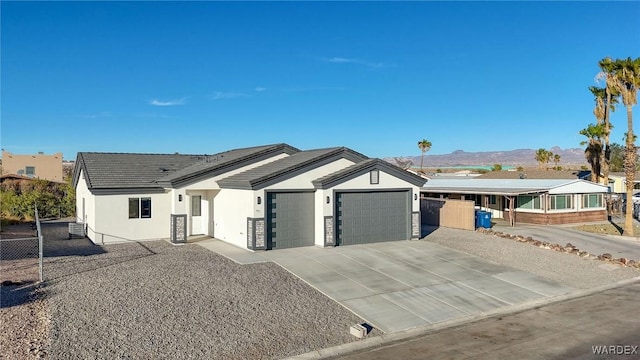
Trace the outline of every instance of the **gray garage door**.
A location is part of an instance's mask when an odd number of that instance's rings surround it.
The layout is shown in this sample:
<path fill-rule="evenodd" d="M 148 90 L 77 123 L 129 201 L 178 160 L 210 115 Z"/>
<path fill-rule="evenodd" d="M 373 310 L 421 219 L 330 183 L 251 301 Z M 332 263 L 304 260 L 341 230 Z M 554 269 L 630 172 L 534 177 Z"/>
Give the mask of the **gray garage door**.
<path fill-rule="evenodd" d="M 278 249 L 314 245 L 314 193 L 290 192 L 267 193 L 267 247 L 270 249 Z"/>
<path fill-rule="evenodd" d="M 369 192 L 337 193 L 336 200 L 337 231 L 338 245 L 344 245 L 359 244 L 397 240 L 406 240 L 410 238 L 410 193 L 406 191 L 397 191 L 395 192 Z"/>

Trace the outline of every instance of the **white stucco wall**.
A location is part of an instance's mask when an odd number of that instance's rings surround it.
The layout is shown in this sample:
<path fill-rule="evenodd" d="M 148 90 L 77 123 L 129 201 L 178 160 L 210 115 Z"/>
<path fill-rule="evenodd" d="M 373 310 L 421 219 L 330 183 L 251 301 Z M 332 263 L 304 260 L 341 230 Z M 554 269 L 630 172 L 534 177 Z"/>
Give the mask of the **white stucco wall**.
<path fill-rule="evenodd" d="M 95 237 L 94 228 L 95 230 L 95 197 L 89 190 L 84 177 L 84 174 L 81 169 L 75 191 L 76 193 L 76 223 L 87 223 L 87 235 L 92 241 Z M 83 198 L 84 200 L 84 209 L 85 213 L 83 215 Z"/>
<path fill-rule="evenodd" d="M 222 189 L 215 197 L 213 204 L 214 232 L 214 236 L 219 239 L 225 241 L 242 248 L 247 248 L 247 217 L 254 217 L 254 208 L 253 203 L 254 195 L 254 191 L 250 190 L 226 189 Z"/>
<path fill-rule="evenodd" d="M 325 165 L 319 167 L 315 169 L 310 170 L 292 178 L 279 182 L 279 183 L 268 186 L 267 190 L 286 189 L 314 189 L 312 181 L 332 173 L 343 169 L 355 163 L 347 159 L 342 158 Z"/>
<path fill-rule="evenodd" d="M 95 196 L 95 237 L 93 241 L 98 244 L 107 243 L 151 240 L 166 239 L 170 237 L 170 216 L 171 204 L 169 192 L 160 194 L 138 194 L 116 195 L 99 195 Z M 129 219 L 128 214 L 129 198 L 151 198 L 151 218 L 141 218 Z"/>
<path fill-rule="evenodd" d="M 420 187 L 414 185 L 381 170 L 379 172 L 379 184 L 370 184 L 370 176 L 369 172 L 352 179 L 339 184 L 332 188 L 324 190 L 325 196 L 329 196 L 333 197 L 333 191 L 363 190 L 382 191 L 393 189 L 411 189 L 412 212 L 416 212 L 420 211 L 420 201 L 419 199 Z M 324 208 L 325 216 L 329 216 L 333 214 L 333 198 L 331 198 L 331 203 L 329 204 L 324 203 Z M 419 194 L 416 200 L 415 194 Z M 326 214 L 328 210 L 330 213 Z"/>

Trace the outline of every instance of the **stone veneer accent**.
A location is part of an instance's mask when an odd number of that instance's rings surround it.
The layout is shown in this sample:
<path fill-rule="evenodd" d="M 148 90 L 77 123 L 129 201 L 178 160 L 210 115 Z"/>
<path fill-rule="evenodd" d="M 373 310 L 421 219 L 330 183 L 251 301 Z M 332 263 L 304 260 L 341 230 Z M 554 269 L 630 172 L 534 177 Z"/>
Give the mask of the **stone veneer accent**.
<path fill-rule="evenodd" d="M 418 238 L 420 238 L 421 232 L 421 220 L 420 213 L 418 212 L 413 212 L 412 215 L 412 233 L 411 235 L 413 239 Z"/>
<path fill-rule="evenodd" d="M 250 249 L 254 249 L 255 247 L 254 220 L 251 218 L 247 218 L 247 248 Z"/>
<path fill-rule="evenodd" d="M 255 245 L 256 249 L 266 249 L 265 230 L 265 222 L 264 218 L 257 218 L 259 219 L 254 219 L 255 223 Z"/>
<path fill-rule="evenodd" d="M 247 218 L 247 249 L 266 250 L 265 231 L 265 222 L 263 218 Z"/>
<path fill-rule="evenodd" d="M 171 214 L 170 219 L 170 238 L 171 242 L 176 243 L 185 243 L 187 240 L 186 232 L 187 232 L 186 226 L 186 222 L 187 214 Z"/>
<path fill-rule="evenodd" d="M 335 245 L 334 236 L 334 221 L 333 216 L 327 216 L 325 217 L 324 218 L 324 245 L 327 246 L 331 246 Z"/>

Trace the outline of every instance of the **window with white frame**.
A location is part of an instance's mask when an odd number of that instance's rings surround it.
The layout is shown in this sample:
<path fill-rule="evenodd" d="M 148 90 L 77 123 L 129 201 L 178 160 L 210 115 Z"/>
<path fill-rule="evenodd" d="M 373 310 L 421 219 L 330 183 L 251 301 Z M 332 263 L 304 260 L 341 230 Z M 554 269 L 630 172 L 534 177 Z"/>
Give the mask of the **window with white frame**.
<path fill-rule="evenodd" d="M 601 194 L 583 194 L 582 200 L 582 208 L 599 208 L 603 207 L 603 195 Z"/>
<path fill-rule="evenodd" d="M 199 195 L 194 195 L 196 196 L 191 196 L 191 200 L 192 216 L 201 216 L 201 196 Z"/>
<path fill-rule="evenodd" d="M 572 209 L 574 208 L 573 203 L 573 195 L 561 194 L 563 195 L 550 195 L 550 210 L 559 210 Z"/>
<path fill-rule="evenodd" d="M 128 198 L 129 210 L 129 219 L 138 218 L 151 218 L 151 198 Z"/>
<path fill-rule="evenodd" d="M 536 195 L 535 196 L 527 195 L 521 195 L 517 197 L 517 208 L 522 209 L 541 209 L 541 205 L 540 196 Z"/>

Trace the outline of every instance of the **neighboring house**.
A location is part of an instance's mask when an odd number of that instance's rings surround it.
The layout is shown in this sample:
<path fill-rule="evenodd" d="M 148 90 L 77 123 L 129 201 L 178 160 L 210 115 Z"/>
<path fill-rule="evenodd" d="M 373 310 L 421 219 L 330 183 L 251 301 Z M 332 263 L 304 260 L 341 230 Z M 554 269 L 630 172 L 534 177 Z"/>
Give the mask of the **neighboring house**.
<path fill-rule="evenodd" d="M 58 182 L 63 182 L 63 171 L 62 167 L 63 157 L 63 153 L 58 153 L 51 155 L 47 155 L 40 153 L 33 155 L 23 155 L 15 154 L 2 150 L 2 175 L 12 174 Z"/>
<path fill-rule="evenodd" d="M 501 218 L 510 221 L 512 225 L 518 222 L 541 224 L 560 224 L 581 222 L 600 221 L 608 219 L 604 195 L 608 192 L 608 187 L 583 180 L 575 179 L 483 179 L 478 178 L 453 180 L 436 178 L 429 181 L 422 189 L 422 195 L 426 197 L 473 200 L 478 208 L 491 212 L 493 217 Z"/>
<path fill-rule="evenodd" d="M 626 194 L 626 176 L 624 172 L 614 172 L 609 174 L 609 183 L 611 188 L 611 192 L 618 194 Z M 635 174 L 634 189 L 640 189 L 640 173 L 638 172 Z"/>
<path fill-rule="evenodd" d="M 379 159 L 371 159 L 345 147 L 302 151 L 284 143 L 250 148 L 237 149 L 213 155 L 181 155 L 103 153 L 81 152 L 77 157 L 73 181 L 76 191 L 78 222 L 85 224 L 88 237 L 96 244 L 115 242 L 182 238 L 186 235 L 207 235 L 246 249 L 261 250 L 305 246 L 333 246 L 415 238 L 420 237 L 419 190 L 426 180 Z"/>

